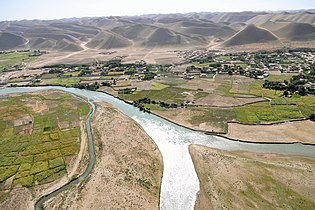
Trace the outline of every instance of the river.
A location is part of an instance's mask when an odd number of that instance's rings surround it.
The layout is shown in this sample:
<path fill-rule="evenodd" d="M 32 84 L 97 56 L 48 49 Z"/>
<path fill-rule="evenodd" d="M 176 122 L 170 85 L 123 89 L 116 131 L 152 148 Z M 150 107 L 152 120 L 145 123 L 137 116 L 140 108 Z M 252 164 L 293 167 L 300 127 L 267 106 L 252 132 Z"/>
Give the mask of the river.
<path fill-rule="evenodd" d="M 233 141 L 227 139 L 190 130 L 177 125 L 152 114 L 141 112 L 136 108 L 122 101 L 104 93 L 72 88 L 54 87 L 33 87 L 31 88 L 10 88 L 0 89 L 0 95 L 12 93 L 25 92 L 48 89 L 56 89 L 61 90 L 81 96 L 85 97 L 96 102 L 104 101 L 109 103 L 116 107 L 140 124 L 147 133 L 154 141 L 157 145 L 162 155 L 164 168 L 161 187 L 160 202 L 160 210 L 166 210 L 171 209 L 190 210 L 194 209 L 194 205 L 199 187 L 199 181 L 192 161 L 188 151 L 189 144 L 197 144 L 215 148 L 233 151 L 240 150 L 258 152 L 266 152 L 282 154 L 302 155 L 315 157 L 315 147 L 310 145 L 296 144 L 266 144 L 248 143 Z"/>

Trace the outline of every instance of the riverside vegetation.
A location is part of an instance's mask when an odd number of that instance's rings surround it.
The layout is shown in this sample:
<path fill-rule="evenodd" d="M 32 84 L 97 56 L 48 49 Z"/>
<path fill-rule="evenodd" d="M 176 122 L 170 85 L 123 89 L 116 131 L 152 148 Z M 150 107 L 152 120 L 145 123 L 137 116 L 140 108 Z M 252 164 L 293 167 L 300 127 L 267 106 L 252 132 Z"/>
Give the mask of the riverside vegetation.
<path fill-rule="evenodd" d="M 315 112 L 314 81 L 314 51 L 310 49 L 298 49 L 294 50 L 263 51 L 248 53 L 234 53 L 224 54 L 220 52 L 204 51 L 186 52 L 186 63 L 170 65 L 147 64 L 144 60 L 133 63 L 122 63 L 123 58 L 119 56 L 112 60 L 93 64 L 72 65 L 66 64 L 54 65 L 43 67 L 41 75 L 15 78 L 9 78 L 7 85 L 12 86 L 25 85 L 29 86 L 46 85 L 58 85 L 83 89 L 103 91 L 132 102 L 142 110 L 156 113 L 175 121 L 182 115 L 189 115 L 182 122 L 190 127 L 198 128 L 204 124 L 208 125 L 207 131 L 222 132 L 227 132 L 227 123 L 232 121 L 249 124 L 269 123 L 295 119 L 314 118 Z M 197 56 L 188 56 L 197 52 Z"/>

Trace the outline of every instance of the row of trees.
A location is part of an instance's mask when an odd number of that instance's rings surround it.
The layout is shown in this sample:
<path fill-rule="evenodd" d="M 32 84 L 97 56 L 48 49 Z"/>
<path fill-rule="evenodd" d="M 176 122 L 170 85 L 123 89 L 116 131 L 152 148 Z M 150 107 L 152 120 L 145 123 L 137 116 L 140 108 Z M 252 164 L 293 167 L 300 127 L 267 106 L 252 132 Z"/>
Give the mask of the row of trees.
<path fill-rule="evenodd" d="M 142 104 L 157 104 L 162 107 L 165 108 L 169 109 L 170 108 L 178 108 L 178 106 L 180 106 L 174 103 L 167 103 L 162 101 L 158 101 L 152 100 L 151 99 L 147 97 L 143 97 L 143 98 L 136 100 L 133 102 L 134 106 L 135 106 L 141 109 L 145 109 L 144 105 Z M 182 106 L 180 107 L 184 108 L 184 104 L 179 105 Z"/>

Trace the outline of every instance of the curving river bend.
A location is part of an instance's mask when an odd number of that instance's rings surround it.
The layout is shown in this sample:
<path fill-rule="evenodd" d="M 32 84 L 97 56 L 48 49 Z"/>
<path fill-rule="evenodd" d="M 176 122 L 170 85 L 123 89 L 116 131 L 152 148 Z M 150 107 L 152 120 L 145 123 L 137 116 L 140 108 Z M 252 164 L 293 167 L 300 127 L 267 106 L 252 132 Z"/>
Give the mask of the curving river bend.
<path fill-rule="evenodd" d="M 113 105 L 140 124 L 157 145 L 162 155 L 164 168 L 161 187 L 160 202 L 160 209 L 164 210 L 169 209 L 193 210 L 197 194 L 199 190 L 199 181 L 192 161 L 188 151 L 189 144 L 197 144 L 219 149 L 230 150 L 240 150 L 258 152 L 266 152 L 284 154 L 302 155 L 315 157 L 315 147 L 310 145 L 294 144 L 266 144 L 246 143 L 233 141 L 220 137 L 213 136 L 183 128 L 161 118 L 151 114 L 141 112 L 136 108 L 124 102 L 104 93 L 72 88 L 54 87 L 34 87 L 30 88 L 10 88 L 0 89 L 0 95 L 23 92 L 29 92 L 38 90 L 55 89 L 61 90 L 84 97 L 97 102 L 102 101 L 107 102 Z M 86 172 L 78 178 L 71 182 L 78 183 L 87 177 L 93 167 L 94 161 L 94 151 L 90 150 L 91 161 Z M 41 204 L 46 200 L 62 191 L 71 184 L 68 183 L 66 186 L 43 198 L 37 203 Z M 93 148 L 92 136 L 90 132 L 90 142 L 89 147 Z M 89 128 L 90 119 L 93 113 L 92 111 L 87 121 L 87 127 Z M 94 107 L 93 102 L 90 106 Z"/>

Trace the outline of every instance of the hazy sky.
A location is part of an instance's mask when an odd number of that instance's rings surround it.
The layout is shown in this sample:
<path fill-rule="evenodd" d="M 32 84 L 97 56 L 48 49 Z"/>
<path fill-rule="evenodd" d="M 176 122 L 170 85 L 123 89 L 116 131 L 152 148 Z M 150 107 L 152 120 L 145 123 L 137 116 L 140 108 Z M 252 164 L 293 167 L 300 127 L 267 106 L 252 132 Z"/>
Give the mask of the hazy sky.
<path fill-rule="evenodd" d="M 280 10 L 315 9 L 315 0 L 152 0 L 70 0 L 0 0 L 0 20 L 40 19 L 54 19 L 74 17 L 108 16 L 115 15 L 115 16 L 130 15 L 154 14 L 161 13 L 177 13 L 200 12 L 247 11 Z"/>

